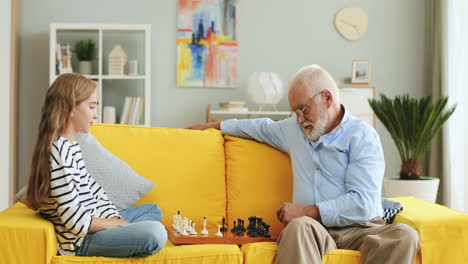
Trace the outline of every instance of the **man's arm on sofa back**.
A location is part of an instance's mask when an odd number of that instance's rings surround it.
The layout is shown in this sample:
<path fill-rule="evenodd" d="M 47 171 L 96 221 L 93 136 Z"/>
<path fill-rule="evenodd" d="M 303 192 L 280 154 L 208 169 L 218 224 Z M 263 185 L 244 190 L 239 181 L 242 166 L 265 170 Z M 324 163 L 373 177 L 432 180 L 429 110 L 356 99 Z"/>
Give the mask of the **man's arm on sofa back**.
<path fill-rule="evenodd" d="M 464 263 L 468 258 L 466 251 L 468 247 L 468 215 L 458 211 L 437 204 L 411 197 L 391 198 L 401 203 L 404 207 L 403 211 L 398 213 L 395 218 L 394 223 L 404 223 L 414 228 L 419 234 L 421 245 L 422 263 L 426 264 L 439 263 Z"/>
<path fill-rule="evenodd" d="M 31 264 L 29 263 L 46 264 L 50 264 L 52 259 L 57 253 L 57 242 L 53 224 L 42 218 L 34 211 L 21 203 L 16 204 L 0 213 L 0 263 Z"/>

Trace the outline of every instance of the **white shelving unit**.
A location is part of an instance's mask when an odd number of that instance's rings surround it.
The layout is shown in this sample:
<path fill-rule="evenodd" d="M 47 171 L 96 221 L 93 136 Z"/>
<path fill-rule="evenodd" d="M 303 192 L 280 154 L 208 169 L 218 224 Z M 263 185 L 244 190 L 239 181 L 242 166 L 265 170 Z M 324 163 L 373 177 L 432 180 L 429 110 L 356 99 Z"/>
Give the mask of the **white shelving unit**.
<path fill-rule="evenodd" d="M 92 61 L 93 69 L 93 74 L 84 76 L 97 82 L 98 86 L 99 107 L 98 122 L 102 122 L 103 106 L 111 105 L 116 108 L 117 116 L 117 122 L 119 124 L 126 96 L 133 96 L 144 97 L 144 107 L 142 117 L 138 125 L 150 126 L 151 80 L 151 26 L 148 24 L 50 24 L 50 77 L 49 75 L 50 85 L 57 78 L 55 60 L 56 62 L 56 44 L 70 44 L 72 48 L 77 41 L 84 39 L 92 39 L 96 44 L 97 49 L 96 58 Z M 138 60 L 138 75 L 133 76 L 125 75 L 109 75 L 107 62 L 109 53 L 115 45 L 121 45 L 127 54 L 129 60 Z M 78 72 L 78 61 L 75 54 L 72 55 L 72 67 L 74 72 Z"/>

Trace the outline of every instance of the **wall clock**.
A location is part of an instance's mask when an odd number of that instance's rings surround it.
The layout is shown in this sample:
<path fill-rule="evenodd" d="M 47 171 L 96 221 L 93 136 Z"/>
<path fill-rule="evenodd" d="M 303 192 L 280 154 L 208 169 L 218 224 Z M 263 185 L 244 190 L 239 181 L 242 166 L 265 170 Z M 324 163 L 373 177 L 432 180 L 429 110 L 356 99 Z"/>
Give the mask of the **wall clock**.
<path fill-rule="evenodd" d="M 343 8 L 336 14 L 335 19 L 335 25 L 338 32 L 345 38 L 349 40 L 357 40 L 361 38 L 367 31 L 368 27 L 368 16 L 366 12 L 361 8 Z"/>

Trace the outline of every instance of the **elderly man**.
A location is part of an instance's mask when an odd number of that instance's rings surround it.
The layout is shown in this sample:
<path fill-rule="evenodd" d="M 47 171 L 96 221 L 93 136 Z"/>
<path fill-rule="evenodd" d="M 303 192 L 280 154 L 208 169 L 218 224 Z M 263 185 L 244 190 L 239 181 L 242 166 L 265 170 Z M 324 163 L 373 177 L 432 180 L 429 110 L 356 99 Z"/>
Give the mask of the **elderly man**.
<path fill-rule="evenodd" d="M 294 183 L 293 203 L 284 203 L 276 212 L 279 220 L 286 225 L 278 240 L 277 263 L 321 263 L 323 256 L 329 251 L 335 248 L 357 250 L 361 252 L 362 263 L 391 263 L 400 264 L 413 262 L 419 249 L 419 240 L 417 232 L 409 226 L 402 224 L 385 225 L 382 219 L 381 186 L 384 173 L 384 158 L 379 137 L 375 130 L 363 121 L 352 116 L 340 103 L 337 85 L 328 72 L 316 65 L 310 65 L 299 70 L 291 82 L 289 89 L 289 103 L 295 117 L 276 122 L 266 118 L 246 120 L 231 120 L 190 126 L 189 129 L 200 129 L 213 128 L 220 129 L 224 134 L 253 139 L 266 143 L 282 151 L 289 153 L 292 163 Z"/>

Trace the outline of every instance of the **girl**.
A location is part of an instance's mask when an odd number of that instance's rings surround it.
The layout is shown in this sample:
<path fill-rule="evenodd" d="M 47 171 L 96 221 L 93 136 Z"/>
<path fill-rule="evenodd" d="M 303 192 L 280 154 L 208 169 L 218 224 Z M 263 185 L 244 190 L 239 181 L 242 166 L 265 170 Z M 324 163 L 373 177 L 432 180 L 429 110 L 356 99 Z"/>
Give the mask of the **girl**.
<path fill-rule="evenodd" d="M 149 256 L 163 248 L 167 240 L 167 232 L 161 223 L 162 215 L 158 206 L 154 204 L 145 204 L 119 212 L 104 191 L 86 170 L 79 145 L 74 139 L 78 132 L 88 133 L 96 118 L 97 97 L 96 84 L 92 81 L 78 74 L 63 74 L 58 77 L 50 87 L 47 92 L 38 131 L 38 136 L 34 150 L 26 197 L 26 204 L 31 208 L 39 211 L 41 215 L 53 223 L 59 244 L 59 252 L 63 255 L 122 257 L 137 256 Z"/>

